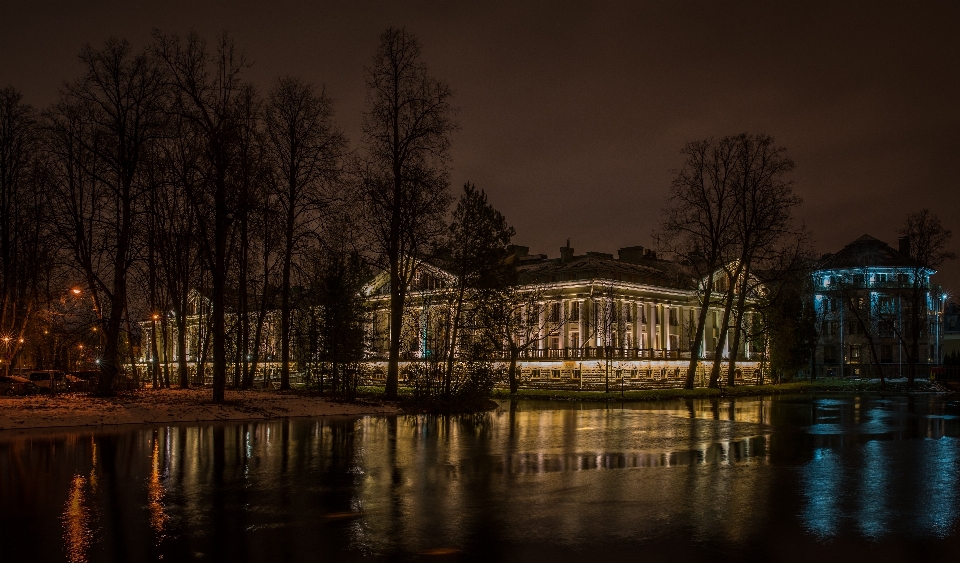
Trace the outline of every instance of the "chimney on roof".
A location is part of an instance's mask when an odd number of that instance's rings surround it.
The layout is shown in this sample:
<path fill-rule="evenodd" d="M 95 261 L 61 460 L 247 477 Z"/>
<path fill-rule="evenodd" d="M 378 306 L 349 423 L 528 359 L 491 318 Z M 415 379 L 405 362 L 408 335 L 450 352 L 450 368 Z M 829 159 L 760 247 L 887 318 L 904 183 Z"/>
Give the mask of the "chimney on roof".
<path fill-rule="evenodd" d="M 635 263 L 640 262 L 644 256 L 644 247 L 639 246 L 620 248 L 618 251 L 618 257 L 620 261 Z"/>
<path fill-rule="evenodd" d="M 906 257 L 909 258 L 911 257 L 911 240 L 909 236 L 903 236 L 898 238 L 899 246 L 899 253 Z"/>
<path fill-rule="evenodd" d="M 570 245 L 570 241 L 571 240 L 567 239 L 567 243 L 565 247 L 560 247 L 561 263 L 566 263 L 573 259 L 574 249 Z"/>

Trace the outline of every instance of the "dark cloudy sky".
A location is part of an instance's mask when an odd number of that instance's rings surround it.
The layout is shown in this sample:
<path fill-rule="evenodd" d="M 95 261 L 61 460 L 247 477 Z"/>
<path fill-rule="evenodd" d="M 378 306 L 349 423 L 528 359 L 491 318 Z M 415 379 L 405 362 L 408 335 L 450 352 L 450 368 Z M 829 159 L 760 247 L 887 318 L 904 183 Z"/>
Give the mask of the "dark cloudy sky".
<path fill-rule="evenodd" d="M 37 107 L 52 102 L 62 81 L 80 74 L 75 58 L 82 44 L 117 35 L 143 46 L 154 27 L 170 33 L 196 30 L 210 38 L 227 29 L 255 64 L 247 77 L 264 87 L 279 74 L 295 74 L 324 85 L 337 102 L 339 122 L 356 144 L 363 105 L 363 73 L 384 27 L 405 26 L 419 36 L 431 72 L 455 88 L 461 130 L 454 139 L 453 183 L 471 181 L 484 189 L 517 229 L 516 242 L 554 257 L 568 237 L 577 250 L 615 251 L 625 245 L 649 245 L 682 146 L 689 140 L 744 132 L 772 134 L 796 161 L 795 188 L 805 201 L 801 217 L 813 231 L 818 252 L 834 251 L 866 232 L 895 245 L 897 229 L 906 213 L 928 206 L 957 234 L 956 250 L 960 250 L 960 185 L 960 2 L 641 2 L 377 2 L 149 0 L 55 2 L 10 0 L 0 10 L 0 85 L 13 84 Z M 955 295 L 960 294 L 960 263 L 944 266 L 940 280 Z"/>

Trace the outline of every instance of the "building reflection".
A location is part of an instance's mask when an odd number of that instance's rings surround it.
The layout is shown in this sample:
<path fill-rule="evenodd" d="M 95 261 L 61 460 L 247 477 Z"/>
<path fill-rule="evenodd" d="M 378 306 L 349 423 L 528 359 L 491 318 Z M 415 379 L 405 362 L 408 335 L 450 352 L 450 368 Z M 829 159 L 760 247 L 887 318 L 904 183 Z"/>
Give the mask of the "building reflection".
<path fill-rule="evenodd" d="M 807 427 L 817 447 L 812 458 L 801 469 L 801 485 L 805 501 L 802 517 L 805 527 L 819 536 L 833 537 L 843 534 L 847 527 L 856 529 L 858 535 L 876 541 L 892 536 L 945 537 L 951 533 L 957 522 L 958 485 L 960 481 L 956 417 L 942 415 L 942 404 L 936 400 L 922 407 L 912 397 L 905 401 L 851 399 L 847 400 L 813 401 Z"/>

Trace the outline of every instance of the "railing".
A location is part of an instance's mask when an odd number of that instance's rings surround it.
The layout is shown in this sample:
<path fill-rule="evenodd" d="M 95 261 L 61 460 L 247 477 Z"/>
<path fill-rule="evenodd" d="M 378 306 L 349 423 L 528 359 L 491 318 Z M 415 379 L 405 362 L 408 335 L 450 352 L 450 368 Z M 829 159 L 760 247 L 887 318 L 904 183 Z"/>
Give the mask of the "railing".
<path fill-rule="evenodd" d="M 612 359 L 617 360 L 689 360 L 691 356 L 690 350 L 671 350 L 623 348 L 585 347 L 583 348 L 546 349 L 529 349 L 521 350 L 518 356 L 518 360 L 558 360 L 563 361 Z M 483 359 L 500 360 L 510 360 L 510 350 L 488 352 Z M 400 356 L 401 361 L 420 361 L 436 359 L 431 357 L 423 358 L 417 353 L 404 352 Z M 388 357 L 384 354 L 370 354 L 364 361 L 386 361 Z M 713 354 L 709 353 L 702 359 L 713 359 Z M 742 357 L 737 359 L 750 359 Z"/>
<path fill-rule="evenodd" d="M 573 360 L 592 359 L 616 359 L 620 360 L 639 359 L 690 359 L 690 351 L 624 348 L 595 347 L 574 348 L 561 349 L 529 349 L 521 351 L 519 358 L 524 360 L 539 359 Z M 509 357 L 509 353 L 505 351 L 506 356 Z"/>
<path fill-rule="evenodd" d="M 522 361 L 537 360 L 575 361 L 580 360 L 689 360 L 692 353 L 688 350 L 676 350 L 588 347 L 583 348 L 549 349 L 531 349 L 521 350 L 517 359 Z M 400 360 L 406 362 L 430 361 L 440 359 L 439 357 L 420 357 L 418 353 L 403 352 L 400 356 Z M 487 360 L 499 360 L 506 361 L 510 360 L 510 350 L 502 350 L 487 353 L 482 359 Z M 735 361 L 759 361 L 759 353 L 748 354 L 738 353 Z M 389 358 L 384 354 L 370 354 L 363 360 L 370 362 L 385 361 Z M 712 361 L 714 357 L 714 352 L 706 352 L 701 356 L 701 360 Z M 729 357 L 725 355 L 722 360 L 728 361 Z"/>

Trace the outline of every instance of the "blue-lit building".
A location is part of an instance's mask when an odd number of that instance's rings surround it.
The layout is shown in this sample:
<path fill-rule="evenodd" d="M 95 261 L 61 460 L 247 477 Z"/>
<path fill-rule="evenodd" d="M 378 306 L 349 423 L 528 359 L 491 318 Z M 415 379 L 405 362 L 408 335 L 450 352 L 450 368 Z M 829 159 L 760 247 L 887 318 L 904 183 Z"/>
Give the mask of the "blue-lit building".
<path fill-rule="evenodd" d="M 908 369 L 912 329 L 910 325 L 910 313 L 915 289 L 924 293 L 918 299 L 921 320 L 919 344 L 916 353 L 919 377 L 926 377 L 930 367 L 941 363 L 942 314 L 945 297 L 939 287 L 931 283 L 930 278 L 935 272 L 910 257 L 910 242 L 906 237 L 900 238 L 898 250 L 869 235 L 864 235 L 835 253 L 824 255 L 814 275 L 815 303 L 820 336 L 815 361 L 818 376 L 878 377 L 878 369 L 887 377 L 906 377 Z"/>

